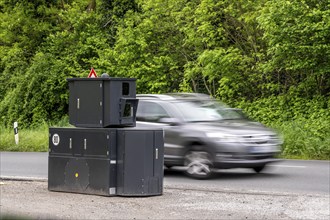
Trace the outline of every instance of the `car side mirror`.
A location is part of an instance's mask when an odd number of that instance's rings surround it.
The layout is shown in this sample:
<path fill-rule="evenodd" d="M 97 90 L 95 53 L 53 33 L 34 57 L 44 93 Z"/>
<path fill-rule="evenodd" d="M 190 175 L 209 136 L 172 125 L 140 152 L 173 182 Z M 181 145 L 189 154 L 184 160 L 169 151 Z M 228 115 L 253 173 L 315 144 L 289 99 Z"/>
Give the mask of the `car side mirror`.
<path fill-rule="evenodd" d="M 175 126 L 180 124 L 180 121 L 177 119 L 175 118 L 163 117 L 165 118 L 160 118 L 159 121 L 161 123 L 170 124 L 168 125 Z"/>

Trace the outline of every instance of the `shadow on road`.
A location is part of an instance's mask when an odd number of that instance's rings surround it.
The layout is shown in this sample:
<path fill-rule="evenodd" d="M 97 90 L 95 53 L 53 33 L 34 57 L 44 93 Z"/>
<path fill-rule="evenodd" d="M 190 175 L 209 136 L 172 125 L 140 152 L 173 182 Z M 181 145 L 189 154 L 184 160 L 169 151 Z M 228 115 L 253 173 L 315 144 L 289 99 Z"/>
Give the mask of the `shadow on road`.
<path fill-rule="evenodd" d="M 286 175 L 276 172 L 274 172 L 274 168 L 267 167 L 265 170 L 259 173 L 254 172 L 252 169 L 232 169 L 216 170 L 213 175 L 210 179 L 227 180 L 233 180 L 254 179 L 263 179 L 276 178 L 285 176 Z M 187 176 L 185 176 L 184 171 L 184 169 L 180 167 L 181 168 L 173 167 L 175 168 L 168 169 L 164 169 L 164 176 L 167 177 L 181 178 L 182 177 L 192 179 Z"/>

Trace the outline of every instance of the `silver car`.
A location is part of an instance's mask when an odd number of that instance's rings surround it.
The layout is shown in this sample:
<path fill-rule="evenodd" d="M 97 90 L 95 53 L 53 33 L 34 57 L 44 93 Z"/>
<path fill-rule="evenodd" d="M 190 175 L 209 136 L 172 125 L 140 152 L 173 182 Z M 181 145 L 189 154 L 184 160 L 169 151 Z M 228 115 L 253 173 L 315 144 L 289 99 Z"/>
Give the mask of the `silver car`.
<path fill-rule="evenodd" d="M 223 103 L 217 101 L 204 94 L 188 93 L 176 93 L 172 94 L 155 95 L 151 94 L 137 95 L 139 102 L 137 110 L 137 126 L 145 126 L 153 128 L 163 128 L 165 136 L 164 157 L 164 165 L 169 168 L 173 166 L 186 166 L 185 173 L 191 177 L 201 179 L 209 178 L 212 174 L 213 169 L 244 168 L 251 168 L 256 172 L 261 172 L 268 163 L 278 161 L 276 156 L 280 151 L 282 142 L 278 135 L 271 129 L 266 127 L 260 123 L 250 120 L 238 109 L 234 109 L 229 107 Z"/>

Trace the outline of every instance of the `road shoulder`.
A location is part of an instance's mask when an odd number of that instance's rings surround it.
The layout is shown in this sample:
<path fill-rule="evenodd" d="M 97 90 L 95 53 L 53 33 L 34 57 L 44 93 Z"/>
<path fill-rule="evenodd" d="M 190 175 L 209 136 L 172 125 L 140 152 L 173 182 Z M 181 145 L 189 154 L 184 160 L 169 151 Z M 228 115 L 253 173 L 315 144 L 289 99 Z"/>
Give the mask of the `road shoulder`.
<path fill-rule="evenodd" d="M 329 219 L 330 215 L 329 199 L 329 195 L 321 196 L 289 194 L 281 193 L 282 194 L 248 191 L 250 192 L 236 192 L 224 189 L 225 190 L 207 189 L 202 188 L 192 189 L 187 189 L 177 186 L 164 186 L 164 195 L 149 197 L 109 197 L 71 193 L 53 192 L 47 190 L 47 181 L 33 180 L 35 181 L 0 179 L 0 190 L 1 194 L 0 205 L 2 217 L 6 215 L 22 216 L 26 218 L 57 219 Z"/>

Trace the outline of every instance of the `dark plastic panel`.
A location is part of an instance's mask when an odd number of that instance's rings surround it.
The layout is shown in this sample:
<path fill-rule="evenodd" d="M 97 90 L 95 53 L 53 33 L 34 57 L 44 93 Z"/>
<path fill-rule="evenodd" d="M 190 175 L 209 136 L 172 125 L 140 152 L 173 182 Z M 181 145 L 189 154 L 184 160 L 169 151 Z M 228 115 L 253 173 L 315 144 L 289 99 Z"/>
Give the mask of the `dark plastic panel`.
<path fill-rule="evenodd" d="M 111 164 L 109 159 L 95 159 L 91 158 L 75 157 L 53 156 L 50 155 L 48 165 L 48 189 L 51 191 L 72 192 L 79 193 L 100 195 L 111 196 L 116 196 L 116 164 Z"/>
<path fill-rule="evenodd" d="M 160 130 L 154 130 L 131 128 L 122 129 L 118 129 L 118 137 L 117 141 L 118 145 L 117 154 L 118 165 L 117 166 L 117 194 L 123 196 L 142 196 L 161 195 L 163 192 L 163 147 L 164 145 L 162 131 Z M 156 136 L 157 140 L 154 140 Z"/>
<path fill-rule="evenodd" d="M 164 143 L 162 130 L 155 130 L 127 127 L 129 128 L 50 128 L 49 133 L 48 188 L 52 191 L 59 191 L 91 194 L 113 196 L 111 195 L 128 196 L 146 196 L 161 195 L 163 192 L 163 151 Z"/>
<path fill-rule="evenodd" d="M 69 83 L 69 123 L 77 127 L 93 127 L 97 128 L 112 127 L 127 127 L 136 125 L 136 112 L 138 103 L 138 99 L 136 99 L 136 80 L 131 78 L 115 78 L 108 77 L 104 78 L 71 78 L 67 79 Z"/>

